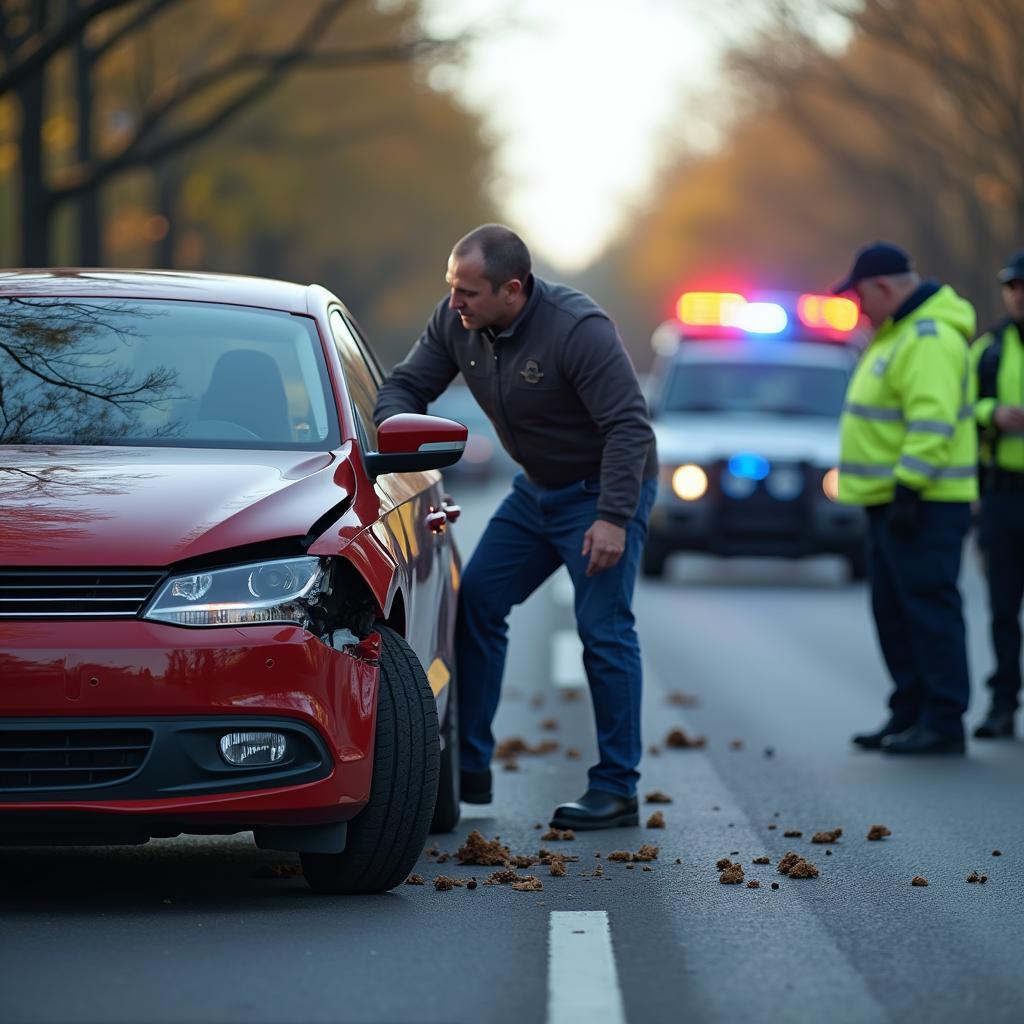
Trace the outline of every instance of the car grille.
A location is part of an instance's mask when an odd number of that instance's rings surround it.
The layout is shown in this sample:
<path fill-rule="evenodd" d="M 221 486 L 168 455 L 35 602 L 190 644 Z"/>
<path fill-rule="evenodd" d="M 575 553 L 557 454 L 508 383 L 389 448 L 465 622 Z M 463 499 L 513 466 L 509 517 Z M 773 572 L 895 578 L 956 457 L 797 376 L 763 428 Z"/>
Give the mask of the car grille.
<path fill-rule="evenodd" d="M 0 619 L 95 619 L 128 618 L 137 616 L 164 574 L 159 570 L 76 570 L 0 569 Z"/>
<path fill-rule="evenodd" d="M 79 788 L 108 785 L 128 779 L 138 771 L 152 743 L 152 732 L 147 729 L 112 728 L 104 729 L 0 729 L 0 790 L 30 790 Z"/>

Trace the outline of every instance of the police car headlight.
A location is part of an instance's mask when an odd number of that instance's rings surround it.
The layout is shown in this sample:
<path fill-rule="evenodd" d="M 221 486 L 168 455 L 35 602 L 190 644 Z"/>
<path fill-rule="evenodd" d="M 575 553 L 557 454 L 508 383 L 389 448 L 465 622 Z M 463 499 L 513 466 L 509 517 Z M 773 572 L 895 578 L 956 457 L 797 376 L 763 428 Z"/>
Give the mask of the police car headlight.
<path fill-rule="evenodd" d="M 765 481 L 768 492 L 778 501 L 792 501 L 799 497 L 804 488 L 804 479 L 800 469 L 792 466 L 774 467 Z"/>
<path fill-rule="evenodd" d="M 831 501 L 837 501 L 839 492 L 839 472 L 837 468 L 830 468 L 824 475 L 822 481 L 822 490 L 826 497 Z"/>
<path fill-rule="evenodd" d="M 708 478 L 706 473 L 701 467 L 694 464 L 686 464 L 676 468 L 672 474 L 672 488 L 677 497 L 684 501 L 694 501 L 700 499 L 708 490 Z"/>

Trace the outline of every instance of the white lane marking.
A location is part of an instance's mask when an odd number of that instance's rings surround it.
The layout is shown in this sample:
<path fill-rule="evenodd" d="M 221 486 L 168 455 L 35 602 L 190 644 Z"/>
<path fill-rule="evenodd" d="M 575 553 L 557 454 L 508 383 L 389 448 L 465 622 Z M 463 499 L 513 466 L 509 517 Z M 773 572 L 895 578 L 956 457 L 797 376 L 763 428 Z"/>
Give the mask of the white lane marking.
<path fill-rule="evenodd" d="M 558 607 L 570 609 L 574 608 L 575 593 L 571 578 L 563 567 L 554 576 L 550 585 L 552 602 Z"/>
<path fill-rule="evenodd" d="M 565 689 L 580 688 L 586 686 L 586 677 L 582 662 L 583 648 L 576 630 L 555 630 L 551 635 L 550 658 L 550 679 L 556 687 Z"/>
<path fill-rule="evenodd" d="M 625 1014 L 616 969 L 607 912 L 603 911 L 551 912 L 549 926 L 548 1003 L 547 1024 L 625 1024 Z"/>

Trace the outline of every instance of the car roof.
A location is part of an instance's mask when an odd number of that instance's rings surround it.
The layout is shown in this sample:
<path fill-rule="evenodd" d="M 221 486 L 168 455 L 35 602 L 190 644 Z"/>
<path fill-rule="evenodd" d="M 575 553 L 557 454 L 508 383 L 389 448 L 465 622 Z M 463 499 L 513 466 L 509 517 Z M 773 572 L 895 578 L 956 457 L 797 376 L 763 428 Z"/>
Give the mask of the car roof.
<path fill-rule="evenodd" d="M 51 296 L 139 298 L 210 302 L 250 306 L 303 314 L 310 311 L 310 286 L 259 277 L 188 271 L 61 268 L 41 270 L 12 270 L 0 272 L 0 297 L 44 297 Z"/>
<path fill-rule="evenodd" d="M 835 342 L 811 342 L 772 338 L 768 339 L 688 340 L 680 344 L 676 351 L 668 360 L 671 364 L 689 363 L 754 362 L 765 362 L 807 366 L 824 366 L 850 369 L 857 353 L 848 346 Z"/>

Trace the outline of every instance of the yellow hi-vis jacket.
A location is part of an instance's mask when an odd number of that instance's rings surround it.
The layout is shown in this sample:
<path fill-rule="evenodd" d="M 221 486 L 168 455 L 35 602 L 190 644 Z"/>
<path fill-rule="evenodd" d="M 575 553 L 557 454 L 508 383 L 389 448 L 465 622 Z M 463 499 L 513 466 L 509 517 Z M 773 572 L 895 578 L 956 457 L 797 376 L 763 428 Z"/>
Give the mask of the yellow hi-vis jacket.
<path fill-rule="evenodd" d="M 1024 406 L 1024 344 L 1019 327 L 1010 321 L 1003 328 L 995 397 L 979 397 L 975 403 L 976 421 L 989 437 L 986 448 L 995 447 L 995 464 L 1000 468 L 1024 473 L 1024 433 L 1010 433 L 996 432 L 992 422 L 997 405 Z M 971 359 L 975 380 L 975 394 L 979 391 L 979 365 L 985 352 L 994 343 L 994 334 L 988 333 L 977 340 L 971 348 Z M 990 456 L 982 461 L 990 462 Z"/>
<path fill-rule="evenodd" d="M 860 360 L 848 387 L 841 424 L 839 501 L 852 504 L 875 505 L 891 501 L 897 483 L 919 492 L 924 500 L 969 502 L 977 498 L 977 440 L 974 419 L 974 378 L 970 368 L 967 339 L 973 334 L 976 320 L 972 306 L 946 285 L 897 323 L 890 319 L 881 326 Z"/>

